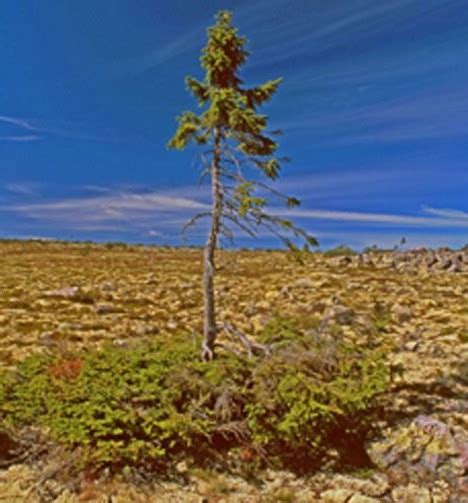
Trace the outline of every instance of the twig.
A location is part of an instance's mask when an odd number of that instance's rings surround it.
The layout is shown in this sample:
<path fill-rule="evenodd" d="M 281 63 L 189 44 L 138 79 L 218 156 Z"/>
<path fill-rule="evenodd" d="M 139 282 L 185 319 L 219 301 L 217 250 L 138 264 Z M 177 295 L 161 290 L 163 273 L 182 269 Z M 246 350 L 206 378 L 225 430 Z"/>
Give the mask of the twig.
<path fill-rule="evenodd" d="M 227 331 L 227 332 L 238 339 L 243 347 L 247 350 L 249 358 L 252 358 L 256 353 L 260 353 L 268 356 L 271 355 L 271 348 L 267 345 L 265 345 L 251 341 L 247 336 L 237 329 L 231 325 L 226 323 L 221 326 Z"/>

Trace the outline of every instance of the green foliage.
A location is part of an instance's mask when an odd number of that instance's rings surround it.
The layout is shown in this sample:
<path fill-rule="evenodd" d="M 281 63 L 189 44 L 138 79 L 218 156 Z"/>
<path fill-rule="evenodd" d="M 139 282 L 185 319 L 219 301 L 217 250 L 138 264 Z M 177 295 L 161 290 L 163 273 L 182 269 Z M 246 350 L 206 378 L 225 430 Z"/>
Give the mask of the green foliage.
<path fill-rule="evenodd" d="M 232 13 L 221 10 L 217 15 L 215 24 L 208 29 L 208 39 L 201 56 L 201 65 L 206 74 L 203 82 L 189 76 L 185 79 L 187 87 L 201 106 L 206 107 L 200 116 L 190 111 L 185 112 L 178 118 L 179 128 L 168 144 L 169 148 L 182 149 L 192 142 L 202 144 L 207 142 L 214 128 L 220 129 L 224 138 L 231 138 L 238 143 L 239 151 L 247 155 L 270 156 L 274 154 L 278 144 L 263 133 L 267 123 L 267 117 L 257 113 L 256 108 L 271 98 L 279 86 L 281 79 L 272 80 L 251 89 L 243 89 L 238 69 L 245 63 L 248 53 L 245 48 L 247 42 L 246 38 L 239 35 L 238 31 L 232 24 Z M 271 158 L 259 162 L 259 166 L 268 177 L 275 179 L 278 174 L 279 164 L 277 159 Z"/>
<path fill-rule="evenodd" d="M 267 132 L 268 117 L 257 110 L 274 95 L 282 79 L 273 79 L 252 88 L 245 87 L 239 71 L 249 55 L 245 47 L 248 42 L 232 24 L 232 13 L 221 10 L 216 16 L 214 25 L 208 29 L 206 46 L 202 49 L 201 66 L 205 73 L 203 82 L 189 75 L 186 79 L 186 85 L 202 109 L 199 113 L 185 111 L 177 118 L 178 128 L 168 143 L 168 147 L 174 149 L 184 149 L 191 144 L 209 146 L 202 156 L 204 175 L 212 175 L 212 182 L 216 178 L 214 198 L 218 201 L 220 224 L 215 226 L 229 241 L 233 241 L 233 228 L 254 237 L 261 226 L 280 239 L 290 250 L 295 250 L 294 242 L 284 236 L 283 232 L 312 246 L 318 245 L 316 240 L 287 220 L 266 212 L 268 193 L 289 207 L 299 206 L 299 201 L 278 192 L 263 183 L 260 179 L 275 180 L 279 177 L 281 166 L 288 159 L 276 155 L 278 144 L 274 137 L 280 132 Z M 201 218 L 213 216 L 208 212 L 203 212 L 190 221 L 185 230 Z M 247 168 L 254 168 L 252 176 L 246 176 Z"/>
<path fill-rule="evenodd" d="M 94 465 L 137 464 L 149 459 L 156 461 L 175 457 L 181 452 L 189 454 L 198 442 L 207 442 L 217 422 L 215 407 L 217 396 L 223 393 L 225 387 L 236 385 L 240 389 L 250 365 L 235 358 L 220 358 L 211 365 L 199 362 L 192 341 L 186 337 L 181 336 L 168 341 L 158 340 L 150 345 L 139 346 L 129 350 L 109 347 L 97 352 L 66 356 L 52 355 L 35 355 L 22 362 L 15 374 L 6 374 L 0 384 L 0 416 L 8 427 L 33 424 L 47 428 L 54 439 L 71 447 L 82 447 L 84 461 Z"/>
<path fill-rule="evenodd" d="M 256 443 L 262 446 L 265 450 L 292 465 L 307 467 L 315 461 L 320 460 L 326 449 L 335 443 L 350 442 L 365 437 L 376 418 L 378 411 L 376 398 L 387 389 L 389 378 L 382 350 L 367 351 L 355 345 L 341 341 L 336 336 L 321 333 L 316 319 L 312 318 L 301 323 L 280 319 L 265 327 L 262 340 L 274 345 L 273 357 L 264 360 L 257 366 L 253 375 L 252 400 L 247 406 L 249 426 Z"/>
<path fill-rule="evenodd" d="M 378 398 L 386 389 L 389 377 L 379 351 L 367 352 L 356 347 L 317 335 L 318 319 L 312 318 L 301 320 L 276 319 L 266 327 L 260 338 L 273 349 L 271 356 L 250 358 L 226 352 L 208 364 L 197 359 L 198 348 L 191 337 L 180 335 L 125 349 L 108 346 L 100 351 L 66 355 L 38 354 L 24 360 L 15 372 L 4 374 L 0 380 L 0 418 L 4 427 L 17 428 L 26 425 L 42 426 L 52 438 L 72 449 L 79 448 L 82 461 L 87 466 L 120 468 L 140 465 L 166 466 L 183 459 L 196 463 L 216 459 L 216 451 L 250 447 L 255 452 L 267 452 L 270 461 L 296 468 L 305 460 L 318 462 L 325 451 L 336 439 L 336 431 L 340 432 L 340 442 L 346 444 L 347 439 L 366 436 L 378 406 Z"/>
<path fill-rule="evenodd" d="M 355 251 L 351 248 L 344 245 L 341 245 L 323 252 L 323 255 L 327 257 L 348 256 L 356 255 L 356 251 Z"/>
<path fill-rule="evenodd" d="M 391 321 L 391 314 L 389 309 L 386 305 L 379 302 L 376 302 L 373 307 L 374 320 L 374 324 L 377 331 L 381 333 L 385 333 Z"/>

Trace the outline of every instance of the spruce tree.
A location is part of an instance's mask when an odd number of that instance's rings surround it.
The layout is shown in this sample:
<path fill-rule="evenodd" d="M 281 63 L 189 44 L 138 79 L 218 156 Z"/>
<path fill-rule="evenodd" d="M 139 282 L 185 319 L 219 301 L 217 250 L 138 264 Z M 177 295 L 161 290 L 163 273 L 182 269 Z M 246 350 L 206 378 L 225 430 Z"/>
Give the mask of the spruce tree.
<path fill-rule="evenodd" d="M 204 361 L 213 359 L 218 328 L 216 322 L 214 283 L 215 271 L 215 253 L 222 235 L 233 241 L 234 227 L 254 238 L 261 227 L 268 229 L 291 249 L 296 250 L 293 237 L 305 240 L 306 244 L 317 245 L 316 240 L 297 227 L 290 221 L 267 211 L 268 194 L 280 199 L 289 207 L 298 206 L 299 202 L 296 198 L 285 196 L 267 185 L 263 180 L 274 180 L 278 178 L 282 161 L 287 160 L 276 155 L 278 145 L 274 138 L 279 131 L 267 132 L 267 116 L 259 113 L 257 109 L 274 95 L 282 79 L 270 80 L 259 86 L 246 88 L 238 72 L 249 56 L 246 47 L 247 41 L 232 24 L 232 13 L 222 10 L 215 16 L 215 24 L 207 30 L 208 40 L 202 51 L 201 65 L 205 73 L 204 81 L 188 76 L 185 83 L 203 110 L 200 115 L 188 110 L 178 117 L 178 129 L 168 144 L 169 148 L 182 149 L 193 143 L 202 146 L 203 176 L 210 176 L 212 200 L 211 211 L 201 213 L 192 218 L 185 227 L 186 229 L 204 217 L 210 218 L 210 228 L 204 250 L 203 268 L 204 318 L 204 337 L 201 356 Z"/>

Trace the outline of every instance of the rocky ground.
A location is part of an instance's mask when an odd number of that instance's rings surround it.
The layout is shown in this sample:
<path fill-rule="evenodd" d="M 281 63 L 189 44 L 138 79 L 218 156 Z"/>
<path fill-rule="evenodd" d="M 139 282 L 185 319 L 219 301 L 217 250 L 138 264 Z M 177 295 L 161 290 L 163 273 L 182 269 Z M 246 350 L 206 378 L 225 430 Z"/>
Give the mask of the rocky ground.
<path fill-rule="evenodd" d="M 352 473 L 337 473 L 328 467 L 306 480 L 284 472 L 266 472 L 260 481 L 253 482 L 227 475 L 191 471 L 180 465 L 180 481 L 159 482 L 153 487 L 137 487 L 122 481 L 83 482 L 80 494 L 72 494 L 66 486 L 53 480 L 53 466 L 16 464 L 0 470 L 0 501 L 111 502 L 194 501 L 375 503 L 436 503 L 468 501 L 468 251 L 443 251 L 371 252 L 361 255 L 328 257 L 317 253 L 300 266 L 282 252 L 251 251 L 221 252 L 217 290 L 221 319 L 253 335 L 275 314 L 318 317 L 323 322 L 330 320 L 341 325 L 346 337 L 355 338 L 364 328 L 392 347 L 387 357 L 396 374 L 386 421 L 382 423 L 381 435 L 368 444 L 369 467 Z M 14 367 L 16 361 L 33 352 L 53 347 L 64 348 L 98 346 L 106 342 L 124 346 L 131 339 L 147 339 L 156 333 L 169 334 L 181 329 L 197 332 L 201 329 L 201 254 L 200 250 L 33 242 L 0 243 L 0 366 Z"/>

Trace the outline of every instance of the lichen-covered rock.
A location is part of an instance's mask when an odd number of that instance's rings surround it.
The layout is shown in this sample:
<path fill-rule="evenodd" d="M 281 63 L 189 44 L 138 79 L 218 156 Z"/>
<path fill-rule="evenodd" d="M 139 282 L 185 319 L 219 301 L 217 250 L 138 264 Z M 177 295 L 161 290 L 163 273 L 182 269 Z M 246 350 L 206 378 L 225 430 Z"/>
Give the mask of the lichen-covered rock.
<path fill-rule="evenodd" d="M 399 304 L 395 304 L 392 309 L 392 316 L 396 323 L 401 324 L 411 320 L 412 316 L 413 316 L 412 311 L 408 306 L 403 306 Z"/>
<path fill-rule="evenodd" d="M 76 297 L 77 297 L 80 292 L 80 288 L 76 286 L 71 286 L 73 287 L 64 287 L 59 289 L 46 291 L 44 294 L 45 297 L 53 297 L 67 299 L 72 299 Z"/>
<path fill-rule="evenodd" d="M 27 501 L 31 503 L 39 503 L 40 499 L 31 490 L 32 485 L 36 480 L 37 474 L 33 469 L 25 465 L 13 465 L 7 470 L 0 472 L 0 495 L 3 500 L 7 502 L 23 501 Z"/>
<path fill-rule="evenodd" d="M 367 478 L 360 478 L 347 475 L 336 475 L 330 482 L 333 488 L 342 488 L 348 490 L 352 493 L 361 493 L 367 496 L 374 497 L 380 497 L 389 492 L 390 488 L 386 475 L 376 473 Z"/>
<path fill-rule="evenodd" d="M 392 480 L 401 485 L 411 481 L 430 487 L 438 480 L 446 481 L 454 491 L 460 492 L 463 477 L 468 467 L 466 453 L 468 439 L 464 431 L 455 431 L 445 423 L 431 416 L 419 415 L 409 426 L 403 426 L 395 431 L 389 432 L 383 440 L 374 443 L 369 447 L 368 452 L 372 460 L 379 468 L 387 473 Z"/>
<path fill-rule="evenodd" d="M 349 489 L 337 488 L 339 489 L 331 489 L 326 491 L 321 494 L 321 498 L 324 503 L 344 503 L 348 502 L 350 498 L 355 492 Z"/>
<path fill-rule="evenodd" d="M 341 304 L 336 304 L 338 305 L 333 305 L 327 308 L 324 314 L 323 320 L 323 324 L 335 323 L 339 325 L 347 325 L 351 324 L 355 316 L 354 310 Z"/>
<path fill-rule="evenodd" d="M 290 287 L 300 289 L 308 289 L 313 288 L 314 284 L 310 278 L 300 278 L 293 282 L 290 286 Z"/>
<path fill-rule="evenodd" d="M 379 503 L 379 500 L 378 500 L 374 498 L 370 497 L 360 494 L 354 494 L 351 498 L 347 503 Z"/>
<path fill-rule="evenodd" d="M 410 484 L 407 486 L 400 486 L 396 488 L 392 491 L 392 498 L 395 503 L 431 503 L 431 494 L 428 488 L 418 486 L 414 484 Z"/>

